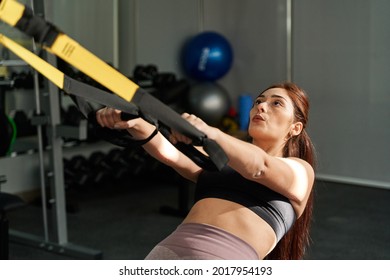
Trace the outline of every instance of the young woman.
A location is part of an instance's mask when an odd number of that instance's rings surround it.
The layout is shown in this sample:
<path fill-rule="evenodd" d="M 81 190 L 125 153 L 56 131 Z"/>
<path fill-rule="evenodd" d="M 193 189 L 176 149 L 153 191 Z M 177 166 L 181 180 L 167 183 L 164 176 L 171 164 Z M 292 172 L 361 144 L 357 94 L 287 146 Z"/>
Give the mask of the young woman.
<path fill-rule="evenodd" d="M 183 117 L 222 147 L 229 159 L 227 167 L 220 171 L 211 172 L 202 169 L 171 144 L 178 142 L 191 143 L 190 139 L 174 131 L 169 140 L 159 133 L 142 146 L 148 153 L 161 162 L 173 168 L 184 177 L 196 183 L 195 202 L 187 216 L 174 232 L 156 246 L 145 259 L 302 259 L 309 241 L 309 228 L 312 214 L 314 173 L 314 148 L 305 129 L 307 124 L 309 105 L 307 96 L 303 90 L 293 83 L 282 83 L 267 88 L 256 98 L 250 113 L 250 121 L 248 133 L 251 138 L 251 143 L 240 140 L 225 133 L 215 127 L 210 126 L 196 116 L 184 113 Z M 156 128 L 141 118 L 125 121 L 120 120 L 120 111 L 108 107 L 97 111 L 97 120 L 101 126 L 116 129 L 127 129 L 134 139 L 147 139 Z"/>

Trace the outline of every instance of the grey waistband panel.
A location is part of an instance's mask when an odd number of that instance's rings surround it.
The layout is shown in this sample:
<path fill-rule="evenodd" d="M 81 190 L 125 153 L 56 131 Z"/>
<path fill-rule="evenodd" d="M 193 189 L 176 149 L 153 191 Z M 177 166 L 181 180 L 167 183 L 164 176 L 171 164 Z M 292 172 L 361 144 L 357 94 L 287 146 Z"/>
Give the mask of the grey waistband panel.
<path fill-rule="evenodd" d="M 204 224 L 188 223 L 178 225 L 178 228 L 170 235 L 156 246 L 148 255 L 145 259 L 148 260 L 170 260 L 174 259 L 189 260 L 201 259 L 206 260 L 259 260 L 258 256 L 255 250 L 246 242 L 232 234 L 216 227 Z"/>

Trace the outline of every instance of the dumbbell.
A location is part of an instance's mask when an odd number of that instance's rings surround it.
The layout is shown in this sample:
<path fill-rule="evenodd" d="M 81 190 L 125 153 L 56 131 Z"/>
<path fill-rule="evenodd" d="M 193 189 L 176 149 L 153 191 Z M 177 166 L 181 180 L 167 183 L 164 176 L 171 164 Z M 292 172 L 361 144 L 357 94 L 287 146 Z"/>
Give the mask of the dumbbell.
<path fill-rule="evenodd" d="M 159 73 L 153 77 L 153 86 L 158 89 L 169 87 L 175 84 L 176 82 L 176 78 L 175 74 L 171 73 Z"/>
<path fill-rule="evenodd" d="M 151 156 L 145 152 L 142 148 L 124 148 L 122 154 L 122 160 L 127 163 L 129 169 L 128 174 L 130 176 L 135 177 L 139 177 L 145 174 L 148 167 L 148 158 Z"/>
<path fill-rule="evenodd" d="M 156 86 L 156 91 L 152 92 L 153 96 L 154 96 L 159 99 L 166 104 L 170 105 L 175 104 L 179 104 L 181 107 L 183 103 L 184 104 L 187 99 L 188 92 L 190 88 L 190 86 L 189 82 L 183 79 L 180 80 L 166 86 L 162 86 L 158 88 Z"/>
<path fill-rule="evenodd" d="M 106 164 L 110 166 L 113 179 L 118 181 L 124 178 L 126 175 L 131 174 L 131 167 L 130 162 L 128 162 L 124 156 L 124 152 L 123 149 L 119 148 L 112 148 L 107 154 L 105 160 Z"/>
<path fill-rule="evenodd" d="M 153 79 L 157 76 L 158 72 L 158 70 L 157 66 L 150 64 L 145 66 L 143 65 L 137 65 L 134 70 L 133 72 L 133 76 L 134 78 L 137 82 L 142 81 L 153 81 Z"/>
<path fill-rule="evenodd" d="M 109 180 L 119 181 L 123 179 L 127 176 L 133 176 L 139 174 L 141 170 L 144 165 L 144 158 L 136 153 L 136 149 L 132 149 L 130 153 L 129 151 L 121 148 L 112 148 L 106 155 L 101 152 L 96 152 L 91 155 L 90 159 L 92 164 L 103 170 L 109 174 Z"/>
<path fill-rule="evenodd" d="M 89 182 L 92 186 L 96 187 L 100 187 L 104 183 L 108 182 L 113 179 L 112 178 L 111 168 L 107 163 L 105 160 L 106 156 L 106 154 L 100 151 L 95 151 L 89 156 L 88 160 L 90 167 L 89 177 Z"/>
<path fill-rule="evenodd" d="M 65 185 L 70 188 L 74 188 L 79 189 L 84 188 L 88 185 L 89 181 L 89 177 L 90 169 L 89 164 L 87 158 L 81 155 L 77 155 L 69 159 L 63 159 L 64 169 L 64 175 Z"/>

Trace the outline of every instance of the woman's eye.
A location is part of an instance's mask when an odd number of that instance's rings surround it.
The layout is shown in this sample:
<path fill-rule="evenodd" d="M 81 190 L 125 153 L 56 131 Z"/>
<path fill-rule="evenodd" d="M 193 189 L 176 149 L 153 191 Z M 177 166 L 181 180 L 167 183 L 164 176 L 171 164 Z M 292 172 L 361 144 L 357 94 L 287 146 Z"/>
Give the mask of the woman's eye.
<path fill-rule="evenodd" d="M 257 99 L 259 100 L 255 100 L 254 103 L 254 105 L 258 105 L 263 102 L 260 101 L 262 100 Z"/>
<path fill-rule="evenodd" d="M 281 101 L 280 101 L 277 100 L 272 103 L 276 106 L 282 106 L 283 105 Z"/>

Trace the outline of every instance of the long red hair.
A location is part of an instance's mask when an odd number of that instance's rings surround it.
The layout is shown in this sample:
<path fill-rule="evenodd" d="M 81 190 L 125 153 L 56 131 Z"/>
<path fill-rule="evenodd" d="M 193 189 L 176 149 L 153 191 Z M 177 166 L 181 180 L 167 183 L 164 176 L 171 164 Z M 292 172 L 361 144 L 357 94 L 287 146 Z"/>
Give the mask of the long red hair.
<path fill-rule="evenodd" d="M 273 85 L 262 92 L 272 88 L 281 88 L 286 90 L 294 105 L 294 111 L 295 121 L 303 122 L 303 131 L 298 136 L 290 137 L 285 146 L 283 152 L 283 157 L 297 157 L 307 161 L 315 170 L 316 159 L 314 146 L 310 138 L 305 129 L 308 121 L 309 105 L 309 101 L 306 92 L 295 84 L 290 82 L 281 83 Z M 268 254 L 267 259 L 282 260 L 296 260 L 303 259 L 307 248 L 310 243 L 310 227 L 312 219 L 314 196 L 314 188 L 312 188 L 307 204 L 303 213 L 296 221 L 292 227 L 282 239 L 278 243 L 274 249 Z"/>

